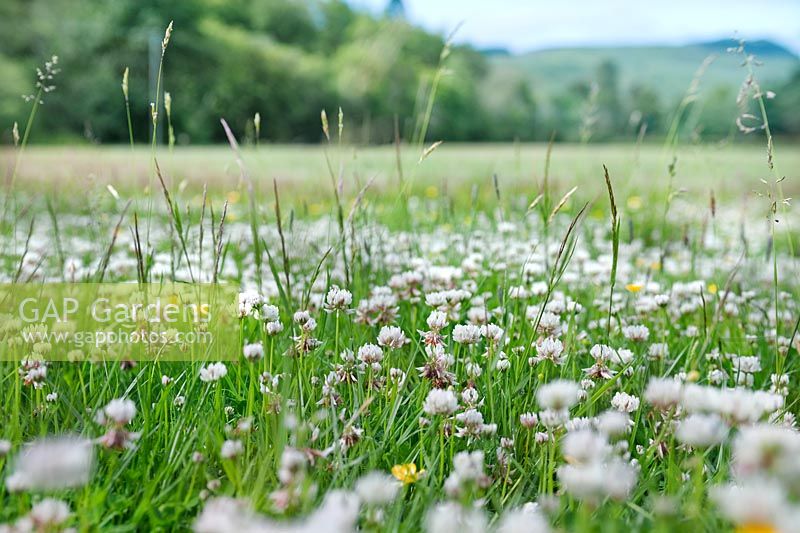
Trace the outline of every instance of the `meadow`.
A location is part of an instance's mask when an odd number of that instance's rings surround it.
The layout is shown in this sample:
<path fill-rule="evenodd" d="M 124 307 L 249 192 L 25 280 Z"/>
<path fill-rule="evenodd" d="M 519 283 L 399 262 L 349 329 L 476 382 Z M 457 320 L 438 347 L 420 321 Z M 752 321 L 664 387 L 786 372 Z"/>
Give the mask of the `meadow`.
<path fill-rule="evenodd" d="M 665 147 L 645 145 L 443 145 L 421 159 L 413 146 L 394 147 L 361 148 L 262 145 L 241 149 L 241 167 L 230 147 L 158 149 L 156 176 L 150 149 L 29 148 L 20 164 L 3 237 L 4 283 L 99 281 L 168 283 L 172 280 L 229 283 L 239 288 L 240 353 L 223 362 L 119 361 L 99 347 L 58 362 L 55 345 L 32 343 L 25 360 L 2 362 L 2 469 L 0 520 L 9 531 L 99 530 L 292 531 L 464 531 L 717 530 L 738 526 L 741 531 L 795 531 L 796 468 L 800 440 L 795 429 L 798 290 L 791 211 L 776 207 L 780 230 L 769 224 L 770 194 L 790 194 L 794 183 L 772 184 L 762 145 Z M 23 326 L 6 316 L 2 338 L 8 343 Z M 787 148 L 778 159 L 785 168 L 797 168 L 797 152 Z M 15 152 L 6 150 L 3 164 L 13 165 Z"/>
<path fill-rule="evenodd" d="M 445 143 L 435 150 L 435 156 L 420 163 L 420 151 L 413 145 L 401 144 L 398 172 L 398 149 L 395 145 L 377 146 L 262 145 L 242 147 L 241 155 L 252 174 L 256 193 L 266 201 L 272 201 L 272 181 L 276 180 L 295 207 L 308 203 L 329 203 L 333 200 L 326 154 L 336 173 L 344 172 L 343 188 L 354 194 L 369 181 L 373 190 L 388 191 L 406 184 L 416 196 L 425 196 L 425 189 L 432 187 L 458 195 L 477 187 L 480 195 L 495 197 L 493 179 L 496 175 L 501 192 L 526 195 L 532 200 L 540 191 L 548 152 L 548 143 Z M 670 164 L 675 161 L 672 188 L 689 192 L 694 196 L 714 194 L 729 199 L 737 198 L 747 203 L 755 202 L 753 192 L 763 186 L 759 179 L 770 175 L 765 146 L 754 143 L 714 143 L 682 146 L 677 151 L 653 142 L 646 144 L 554 144 L 551 149 L 548 182 L 562 194 L 575 185 L 590 198 L 607 194 L 601 165 L 606 165 L 614 174 L 615 185 L 621 194 L 636 196 L 656 195 L 656 201 L 670 186 Z M 152 154 L 149 147 L 31 146 L 26 151 L 18 182 L 22 192 L 45 193 L 56 199 L 53 183 L 93 190 L 111 185 L 130 198 L 141 197 L 152 178 Z M 196 194 L 205 187 L 215 192 L 223 193 L 241 188 L 241 174 L 229 147 L 228 146 L 179 147 L 159 152 L 158 159 L 167 181 Z M 800 165 L 800 149 L 791 141 L 780 147 L 779 165 L 787 171 Z M 10 148 L 0 149 L 0 165 L 7 170 L 14 167 L 16 152 Z M 789 196 L 800 187 L 788 180 L 784 185 Z"/>
<path fill-rule="evenodd" d="M 137 145 L 128 119 L 130 147 L 38 147 L 29 142 L 36 113 L 58 70 L 55 57 L 40 69 L 29 121 L 13 127 L 13 146 L 0 151 L 4 173 L 0 248 L 0 532 L 108 531 L 285 532 L 416 531 L 445 532 L 652 531 L 800 532 L 800 436 L 796 423 L 800 306 L 797 262 L 798 218 L 792 207 L 800 155 L 792 141 L 772 137 L 764 101 L 771 98 L 750 75 L 742 93 L 760 112 L 737 117 L 740 134 L 720 143 L 684 144 L 680 139 L 681 106 L 663 144 L 641 139 L 624 144 L 451 144 L 426 137 L 436 94 L 433 84 L 416 142 L 363 148 L 347 142 L 347 112 L 320 116 L 320 145 L 275 146 L 221 124 L 228 146 L 176 147 L 167 105 L 168 144 Z M 102 299 L 128 310 L 111 321 L 76 312 L 82 300 Z M 150 307 L 157 295 L 173 306 L 192 303 L 195 315 L 178 328 L 166 307 Z M 32 313 L 31 303 L 56 292 L 70 298 Z M 157 101 L 150 107 L 153 132 L 164 126 Z M 205 307 L 195 305 L 205 291 L 221 296 Z M 170 23 L 161 46 L 162 64 L 173 28 Z M 128 105 L 127 69 L 121 86 Z"/>

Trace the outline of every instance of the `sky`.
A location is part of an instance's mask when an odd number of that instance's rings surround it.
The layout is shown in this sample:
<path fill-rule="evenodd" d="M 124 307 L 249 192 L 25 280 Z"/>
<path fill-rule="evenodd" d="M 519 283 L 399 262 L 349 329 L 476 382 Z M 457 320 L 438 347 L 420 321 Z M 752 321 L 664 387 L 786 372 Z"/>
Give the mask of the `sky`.
<path fill-rule="evenodd" d="M 567 46 L 598 45 L 684 44 L 738 36 L 747 40 L 772 39 L 800 55 L 800 0 L 526 0 L 404 0 L 407 18 L 413 23 L 446 35 L 460 22 L 464 22 L 454 40 L 472 44 L 479 48 L 502 47 L 517 53 L 539 49 Z M 384 10 L 388 0 L 349 0 L 352 5 L 376 12 Z"/>

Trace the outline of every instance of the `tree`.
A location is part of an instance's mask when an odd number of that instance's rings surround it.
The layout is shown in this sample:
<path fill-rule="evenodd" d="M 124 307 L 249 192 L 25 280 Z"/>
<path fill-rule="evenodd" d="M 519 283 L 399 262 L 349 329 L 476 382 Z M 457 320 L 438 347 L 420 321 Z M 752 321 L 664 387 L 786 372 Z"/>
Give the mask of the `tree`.
<path fill-rule="evenodd" d="M 767 109 L 771 124 L 774 133 L 791 135 L 795 136 L 800 135 L 800 102 L 800 67 L 794 71 L 790 79 L 776 90 L 776 95 L 774 99 L 767 99 Z"/>
<path fill-rule="evenodd" d="M 629 100 L 630 104 L 629 125 L 635 130 L 634 133 L 644 126 L 648 132 L 654 132 L 659 131 L 662 127 L 663 113 L 658 95 L 651 87 L 640 84 L 636 84 L 631 87 Z"/>
<path fill-rule="evenodd" d="M 622 132 L 626 119 L 622 111 L 619 95 L 618 68 L 614 62 L 606 60 L 599 65 L 596 72 L 597 92 L 595 103 L 597 107 L 593 136 L 597 139 L 608 139 Z"/>

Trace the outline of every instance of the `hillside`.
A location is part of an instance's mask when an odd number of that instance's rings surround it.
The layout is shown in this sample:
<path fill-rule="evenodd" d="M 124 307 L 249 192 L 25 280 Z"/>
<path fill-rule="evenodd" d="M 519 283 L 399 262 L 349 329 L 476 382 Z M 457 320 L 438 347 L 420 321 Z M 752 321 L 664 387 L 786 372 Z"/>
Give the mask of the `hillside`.
<path fill-rule="evenodd" d="M 523 79 L 528 80 L 539 98 L 546 98 L 577 82 L 586 82 L 594 79 L 597 66 L 607 59 L 612 61 L 618 66 L 620 87 L 624 92 L 635 83 L 651 86 L 664 102 L 673 102 L 683 95 L 698 68 L 708 56 L 714 54 L 716 58 L 703 76 L 702 87 L 726 86 L 736 90 L 745 76 L 739 57 L 725 51 L 735 44 L 731 39 L 683 46 L 664 46 L 548 49 L 519 55 L 486 54 L 491 66 L 490 84 Z M 800 65 L 800 58 L 781 46 L 769 41 L 755 41 L 748 44 L 748 50 L 764 62 L 756 74 L 766 87 L 784 83 Z"/>

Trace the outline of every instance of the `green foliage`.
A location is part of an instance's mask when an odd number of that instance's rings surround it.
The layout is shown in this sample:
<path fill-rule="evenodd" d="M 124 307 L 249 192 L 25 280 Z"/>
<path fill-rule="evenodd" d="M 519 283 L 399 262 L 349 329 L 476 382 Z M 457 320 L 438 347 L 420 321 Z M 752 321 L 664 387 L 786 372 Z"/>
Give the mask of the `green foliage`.
<path fill-rule="evenodd" d="M 224 139 L 217 122 L 223 115 L 236 130 L 244 130 L 256 111 L 263 119 L 262 138 L 273 141 L 319 141 L 319 109 L 344 107 L 355 124 L 364 124 L 364 132 L 356 140 L 387 142 L 393 138 L 394 115 L 404 118 L 410 137 L 420 91 L 437 65 L 444 40 L 397 19 L 377 18 L 354 11 L 340 0 L 305 3 L 276 0 L 241 1 L 193 0 L 177 3 L 148 0 L 122 0 L 101 10 L 88 0 L 31 1 L 3 5 L 4 24 L 12 38 L 0 44 L 0 73 L 12 81 L 3 85 L 0 112 L 4 130 L 26 113 L 22 103 L 7 104 L 25 91 L 28 75 L 44 54 L 59 54 L 64 75 L 48 102 L 49 113 L 43 119 L 42 131 L 83 135 L 92 141 L 125 142 L 125 131 L 118 126 L 125 121 L 120 84 L 124 67 L 130 67 L 130 95 L 135 139 L 146 142 L 150 133 L 149 103 L 153 101 L 153 48 L 157 52 L 167 21 L 174 20 L 175 31 L 166 56 L 163 88 L 173 95 L 173 122 L 178 142 L 217 142 Z M 485 59 L 473 50 L 458 47 L 452 55 L 453 75 L 442 95 L 443 106 L 458 112 L 479 107 L 474 81 L 486 71 Z M 457 131 L 459 139 L 476 137 L 478 122 L 474 117 L 468 126 L 443 112 L 441 134 Z M 7 25 L 12 18 L 26 24 Z"/>
<path fill-rule="evenodd" d="M 412 26 L 398 16 L 375 16 L 352 9 L 344 0 L 293 1 L 289 0 L 116 0 L 99 9 L 93 0 L 5 0 L 0 7 L 0 78 L 0 138 L 9 143 L 13 121 L 24 122 L 30 108 L 19 96 L 31 93 L 37 65 L 54 53 L 60 57 L 61 75 L 37 122 L 36 142 L 84 139 L 89 142 L 127 143 L 126 114 L 120 89 L 122 71 L 130 67 L 130 103 L 135 141 L 148 142 L 152 130 L 149 106 L 155 99 L 155 72 L 165 25 L 174 19 L 175 32 L 166 55 L 162 88 L 173 96 L 172 121 L 178 144 L 224 142 L 219 120 L 223 116 L 246 141 L 252 139 L 254 113 L 262 117 L 261 139 L 274 142 L 319 142 L 319 110 L 343 108 L 348 116 L 347 140 L 362 143 L 392 143 L 396 116 L 402 138 L 411 142 L 423 116 L 445 39 Z M 545 141 L 555 132 L 557 140 L 587 141 L 632 140 L 643 131 L 650 137 L 662 137 L 697 67 L 710 53 L 720 54 L 701 79 L 699 93 L 680 129 L 680 139 L 721 139 L 736 133 L 736 92 L 746 74 L 722 42 L 676 48 L 661 47 L 553 50 L 517 56 L 482 53 L 468 46 L 455 46 L 444 64 L 426 138 L 453 141 Z M 768 43 L 753 43 L 752 51 L 765 63 L 756 73 L 762 86 L 778 93 L 778 99 L 769 101 L 775 134 L 798 134 L 800 127 L 794 111 L 800 98 L 798 58 Z"/>
<path fill-rule="evenodd" d="M 800 69 L 797 69 L 786 83 L 776 91 L 777 95 L 775 100 L 768 100 L 768 112 L 774 123 L 773 128 L 775 131 L 787 133 L 794 135 L 800 135 L 800 104 Z"/>
<path fill-rule="evenodd" d="M 24 103 L 20 95 L 30 90 L 22 81 L 24 78 L 23 70 L 20 65 L 0 54 L 0 79 L 4 80 L 0 85 L 0 123 L 5 126 L 0 128 L 0 132 L 6 129 L 10 130 L 11 126 L 15 120 L 21 121 L 22 111 Z"/>
<path fill-rule="evenodd" d="M 741 64 L 741 57 L 726 51 L 734 40 L 678 47 L 654 46 L 606 48 L 579 48 L 543 50 L 515 56 L 491 55 L 489 73 L 484 83 L 486 90 L 498 100 L 497 90 L 525 81 L 535 88 L 539 125 L 534 140 L 545 141 L 554 130 L 558 140 L 580 140 L 587 135 L 590 140 L 633 139 L 645 124 L 648 137 L 665 135 L 671 119 L 700 65 L 711 55 L 714 60 L 701 77 L 690 111 L 692 122 L 681 127 L 681 140 L 721 139 L 737 133 L 735 122 L 738 113 L 736 99 L 739 88 L 748 76 Z M 771 43 L 756 41 L 745 45 L 749 53 L 756 54 L 759 64 L 755 74 L 763 88 L 775 91 L 777 98 L 770 101 L 775 134 L 796 135 L 800 128 L 793 112 L 800 97 L 800 60 L 789 51 Z M 591 131 L 584 131 L 588 111 L 592 111 Z M 591 100 L 593 84 L 598 88 L 595 100 Z"/>

